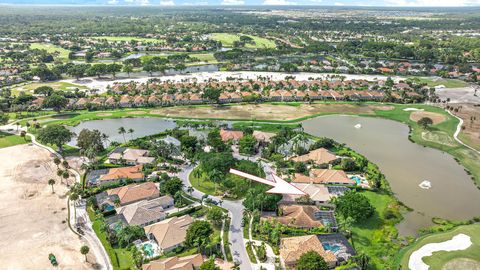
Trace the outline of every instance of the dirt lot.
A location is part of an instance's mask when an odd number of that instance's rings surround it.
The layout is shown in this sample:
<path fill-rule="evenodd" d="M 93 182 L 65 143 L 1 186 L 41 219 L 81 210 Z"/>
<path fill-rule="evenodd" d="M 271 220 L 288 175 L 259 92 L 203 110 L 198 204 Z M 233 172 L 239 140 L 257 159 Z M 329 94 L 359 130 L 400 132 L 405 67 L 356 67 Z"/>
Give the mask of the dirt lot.
<path fill-rule="evenodd" d="M 24 269 L 53 269 L 47 256 L 51 253 L 55 254 L 59 265 L 58 269 L 94 269 L 91 265 L 84 262 L 84 257 L 79 251 L 83 243 L 68 227 L 66 220 L 67 216 L 66 186 L 62 185 L 56 174 L 56 167 L 49 152 L 39 147 L 26 144 L 0 149 L 0 202 L 0 261 L 1 269 L 11 270 Z M 55 192 L 53 195 L 51 188 L 47 183 L 49 178 L 54 178 L 57 182 L 54 186 Z M 93 255 L 89 255 L 89 261 L 94 262 Z"/>
<path fill-rule="evenodd" d="M 415 111 L 410 114 L 410 118 L 411 120 L 416 122 L 422 118 L 425 117 L 431 118 L 433 122 L 433 124 L 438 124 L 444 121 L 445 121 L 445 116 L 441 114 L 432 112 L 419 111 Z"/>
<path fill-rule="evenodd" d="M 461 133 L 462 137 L 467 139 L 467 143 L 471 145 L 477 149 L 480 149 L 480 106 L 473 106 L 473 104 L 456 104 L 451 106 L 459 109 L 458 112 L 452 111 L 455 115 L 463 119 L 464 122 Z"/>
<path fill-rule="evenodd" d="M 242 105 L 215 107 L 211 106 L 197 107 L 175 107 L 156 109 L 149 113 L 162 115 L 167 117 L 212 118 L 241 119 L 274 120 L 291 120 L 316 114 L 332 114 L 336 113 L 351 114 L 373 114 L 375 110 L 393 110 L 391 106 L 372 105 L 364 104 L 360 105 L 346 104 L 302 104 L 298 106 L 288 105 L 258 104 L 259 105 L 250 104 L 252 105 Z"/>

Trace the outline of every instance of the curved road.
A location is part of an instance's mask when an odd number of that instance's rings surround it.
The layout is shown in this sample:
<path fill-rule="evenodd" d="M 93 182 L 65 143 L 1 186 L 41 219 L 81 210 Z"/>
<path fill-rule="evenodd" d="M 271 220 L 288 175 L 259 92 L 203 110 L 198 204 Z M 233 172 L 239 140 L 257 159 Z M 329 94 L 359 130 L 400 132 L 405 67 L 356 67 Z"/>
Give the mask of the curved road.
<path fill-rule="evenodd" d="M 223 200 L 221 207 L 227 209 L 231 217 L 231 222 L 229 230 L 229 241 L 231 244 L 231 250 L 233 257 L 234 261 L 240 263 L 240 269 L 245 270 L 253 270 L 246 250 L 244 241 L 243 236 L 243 229 L 241 225 L 243 216 L 243 212 L 244 208 L 241 201 L 233 201 Z M 187 191 L 187 188 L 191 186 L 189 179 L 189 176 L 195 167 L 195 165 L 189 165 L 182 170 L 179 174 L 179 177 L 182 181 L 184 185 L 184 190 Z M 202 199 L 202 197 L 206 194 L 195 189 L 190 195 L 198 199 Z M 218 198 L 213 196 L 209 196 L 213 200 L 218 202 L 221 200 Z"/>

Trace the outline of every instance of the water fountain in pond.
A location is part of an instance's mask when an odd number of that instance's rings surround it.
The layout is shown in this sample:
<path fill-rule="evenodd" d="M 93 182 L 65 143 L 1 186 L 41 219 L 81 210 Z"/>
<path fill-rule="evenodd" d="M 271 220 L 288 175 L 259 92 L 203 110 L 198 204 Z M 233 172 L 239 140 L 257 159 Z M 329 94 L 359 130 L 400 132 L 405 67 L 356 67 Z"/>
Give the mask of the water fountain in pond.
<path fill-rule="evenodd" d="M 425 180 L 423 181 L 419 184 L 419 186 L 420 188 L 425 189 L 430 189 L 431 187 L 431 182 L 426 180 Z"/>

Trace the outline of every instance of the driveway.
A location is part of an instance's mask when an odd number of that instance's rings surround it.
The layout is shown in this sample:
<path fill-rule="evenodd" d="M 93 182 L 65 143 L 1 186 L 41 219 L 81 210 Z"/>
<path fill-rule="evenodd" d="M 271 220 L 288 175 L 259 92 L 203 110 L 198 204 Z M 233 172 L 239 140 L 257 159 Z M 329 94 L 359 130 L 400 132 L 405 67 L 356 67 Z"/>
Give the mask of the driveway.
<path fill-rule="evenodd" d="M 229 241 L 231 244 L 231 250 L 234 261 L 240 262 L 240 269 L 245 270 L 253 270 L 248 256 L 243 238 L 243 229 L 241 226 L 244 208 L 241 201 L 233 201 L 223 200 L 222 207 L 228 210 L 231 217 L 231 222 L 229 232 Z M 190 185 L 189 178 L 190 173 L 192 172 L 196 165 L 188 165 L 178 174 L 179 178 L 183 181 L 185 192 Z M 198 199 L 202 199 L 204 193 L 195 189 L 190 195 Z M 219 202 L 220 198 L 209 196 L 213 200 Z"/>

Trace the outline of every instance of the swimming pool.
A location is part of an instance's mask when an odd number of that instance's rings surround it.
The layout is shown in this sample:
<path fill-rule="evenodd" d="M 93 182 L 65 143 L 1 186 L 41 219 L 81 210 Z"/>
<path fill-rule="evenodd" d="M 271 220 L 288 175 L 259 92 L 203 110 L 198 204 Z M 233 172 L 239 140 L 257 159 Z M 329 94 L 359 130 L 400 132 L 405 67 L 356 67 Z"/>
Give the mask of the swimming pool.
<path fill-rule="evenodd" d="M 340 250 L 341 248 L 341 246 L 336 244 L 324 243 L 323 246 L 325 250 L 328 250 L 333 252 L 334 253 Z"/>
<path fill-rule="evenodd" d="M 349 178 L 353 180 L 356 181 L 357 184 L 361 184 L 362 180 L 361 178 L 355 175 L 356 176 L 352 176 Z"/>
<path fill-rule="evenodd" d="M 145 253 L 148 257 L 152 257 L 154 254 L 154 252 L 152 244 L 148 243 L 147 243 L 143 245 L 143 249 Z"/>

